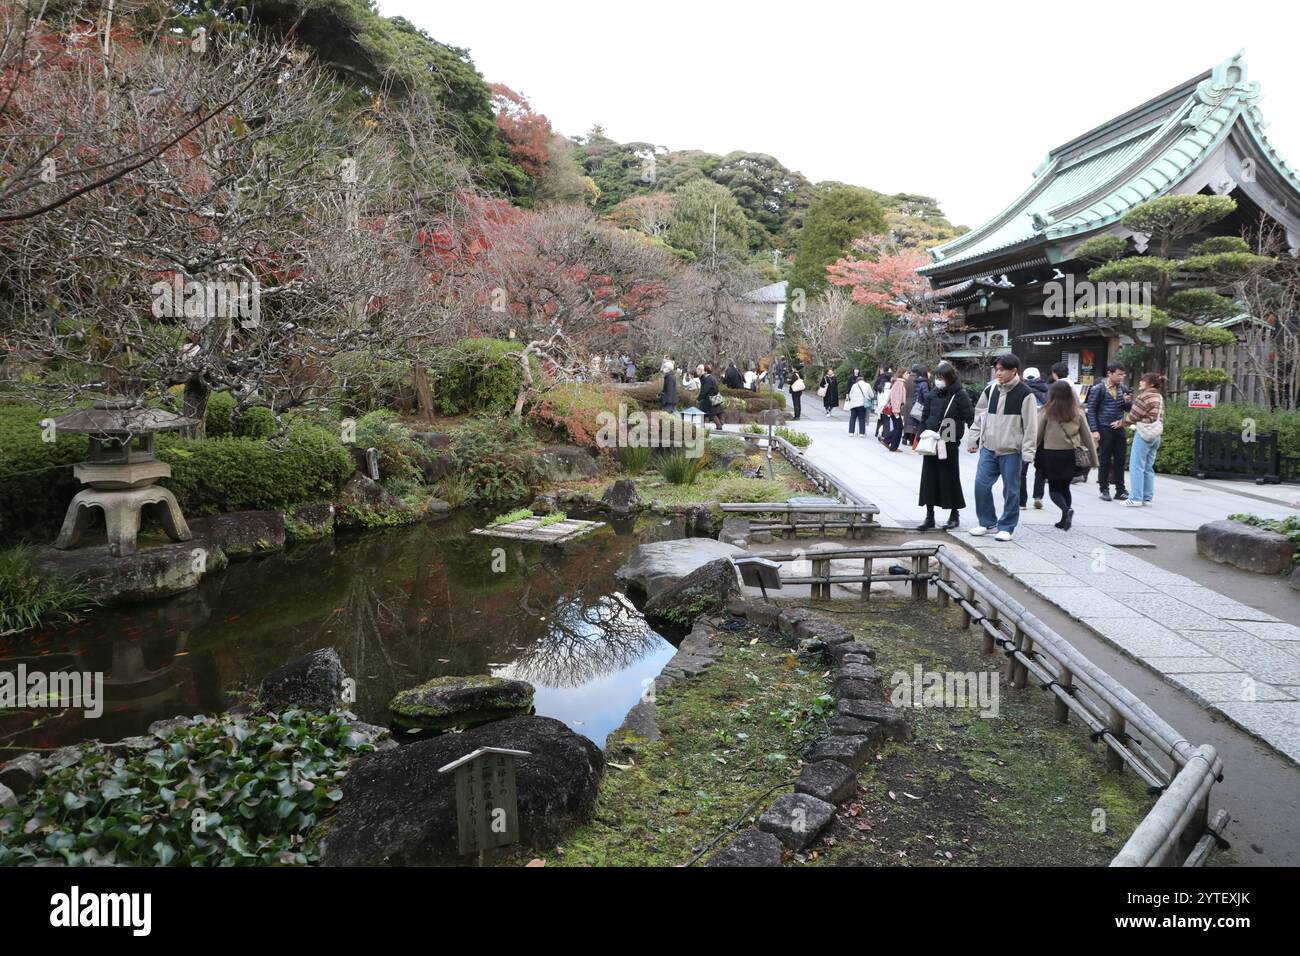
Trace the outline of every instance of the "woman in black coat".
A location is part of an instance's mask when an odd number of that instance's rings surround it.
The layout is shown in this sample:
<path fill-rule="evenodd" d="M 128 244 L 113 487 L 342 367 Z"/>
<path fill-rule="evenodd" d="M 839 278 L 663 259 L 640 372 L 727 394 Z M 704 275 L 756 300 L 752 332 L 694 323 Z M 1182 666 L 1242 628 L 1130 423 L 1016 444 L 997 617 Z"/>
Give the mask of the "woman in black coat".
<path fill-rule="evenodd" d="M 825 388 L 825 393 L 823 397 L 823 402 L 827 416 L 831 415 L 832 411 L 839 403 L 837 379 L 832 368 L 827 368 L 822 378 L 820 387 Z"/>
<path fill-rule="evenodd" d="M 923 531 L 935 529 L 935 507 L 947 509 L 951 513 L 943 528 L 952 529 L 960 524 L 959 510 L 966 506 L 960 478 L 960 442 L 966 427 L 973 422 L 974 410 L 971 398 L 961 386 L 959 376 L 951 363 L 945 361 L 936 366 L 934 385 L 926 394 L 924 419 L 920 422 L 922 431 L 935 431 L 943 438 L 940 447 L 945 450 L 945 457 L 929 455 L 923 457 L 918 504 L 926 507 L 926 519 L 916 530 Z"/>
<path fill-rule="evenodd" d="M 706 421 L 713 420 L 717 430 L 722 430 L 722 403 L 714 405 L 711 398 L 720 394 L 720 390 L 716 380 L 713 375 L 711 365 L 706 364 L 700 368 L 700 383 L 697 401 L 697 406 L 703 414 Z"/>

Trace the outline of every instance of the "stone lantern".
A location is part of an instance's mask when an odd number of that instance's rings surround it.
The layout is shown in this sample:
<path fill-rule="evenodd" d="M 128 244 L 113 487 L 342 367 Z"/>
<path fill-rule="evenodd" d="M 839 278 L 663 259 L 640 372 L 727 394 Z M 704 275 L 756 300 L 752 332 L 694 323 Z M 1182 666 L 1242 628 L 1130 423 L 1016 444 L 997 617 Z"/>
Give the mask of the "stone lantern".
<path fill-rule="evenodd" d="M 156 432 L 176 430 L 195 425 L 196 421 L 161 410 L 144 407 L 133 401 L 96 401 L 91 408 L 75 410 L 54 420 L 56 432 L 88 435 L 90 458 L 74 466 L 74 474 L 86 487 L 72 499 L 54 547 L 65 551 L 76 547 L 90 522 L 92 508 L 99 507 L 104 513 L 110 555 L 120 557 L 134 554 L 142 512 L 153 516 L 173 541 L 188 541 L 193 537 L 172 492 L 153 483 L 171 475 L 170 465 L 154 458 L 153 440 Z"/>

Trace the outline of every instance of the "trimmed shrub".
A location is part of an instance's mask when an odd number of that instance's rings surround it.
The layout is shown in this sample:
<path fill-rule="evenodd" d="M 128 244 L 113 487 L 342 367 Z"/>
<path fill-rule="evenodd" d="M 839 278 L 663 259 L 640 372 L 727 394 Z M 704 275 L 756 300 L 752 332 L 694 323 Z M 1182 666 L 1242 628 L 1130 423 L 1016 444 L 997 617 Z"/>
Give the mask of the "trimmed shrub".
<path fill-rule="evenodd" d="M 1224 404 L 1205 412 L 1206 430 L 1242 433 L 1248 420 L 1253 422 L 1255 436 L 1265 436 L 1276 429 L 1279 433 L 1279 442 L 1282 455 L 1300 456 L 1300 413 L 1270 410 L 1264 406 L 1245 404 Z M 1200 415 L 1200 411 L 1166 399 L 1165 426 L 1155 464 L 1156 470 L 1161 473 L 1185 475 L 1191 474 L 1194 464 L 1195 434 Z"/>
<path fill-rule="evenodd" d="M 200 440 L 161 436 L 156 440 L 159 458 L 171 466 L 173 475 L 161 483 L 173 491 L 187 517 L 198 517 L 239 510 L 287 510 L 298 505 L 334 499 L 354 468 L 352 457 L 334 432 L 313 423 L 294 421 L 283 438 L 273 443 L 247 438 L 204 439 Z"/>
<path fill-rule="evenodd" d="M 435 408 L 442 414 L 457 414 L 477 412 L 499 412 L 512 408 L 524 381 L 517 356 L 523 346 L 516 342 L 492 339 L 467 339 L 454 346 L 435 350 L 428 359 L 427 370 Z M 535 381 L 540 381 L 540 365 L 535 357 L 530 357 Z"/>
<path fill-rule="evenodd" d="M 56 412 L 46 412 L 32 405 L 0 404 L 0 542 L 15 542 L 25 537 L 35 540 L 47 540 L 57 532 L 70 501 L 80 488 L 70 466 L 88 456 L 88 441 L 83 435 L 57 435 L 55 442 L 43 442 L 42 420 L 58 416 Z"/>
<path fill-rule="evenodd" d="M 786 501 L 791 495 L 790 489 L 783 484 L 767 480 L 737 477 L 730 477 L 721 481 L 715 486 L 713 495 L 719 502 L 730 503 L 756 503 Z"/>
<path fill-rule="evenodd" d="M 783 392 L 775 391 L 752 391 L 748 389 L 737 389 L 721 386 L 720 391 L 724 398 L 737 399 L 743 402 L 745 411 L 753 413 L 774 409 L 784 410 L 786 406 L 786 397 Z"/>
<path fill-rule="evenodd" d="M 215 392 L 209 398 L 205 414 L 205 437 L 210 438 L 239 437 L 266 439 L 278 434 L 279 426 L 272 411 L 264 406 L 248 407 L 237 419 L 235 415 L 236 401 L 229 392 Z"/>
<path fill-rule="evenodd" d="M 612 389 L 584 384 L 558 384 L 533 400 L 526 412 L 529 422 L 552 431 L 559 439 L 584 447 L 596 446 L 596 437 L 601 429 L 600 417 L 602 413 L 617 415 L 620 401 L 626 401 Z M 629 414 L 637 410 L 631 407 Z"/>

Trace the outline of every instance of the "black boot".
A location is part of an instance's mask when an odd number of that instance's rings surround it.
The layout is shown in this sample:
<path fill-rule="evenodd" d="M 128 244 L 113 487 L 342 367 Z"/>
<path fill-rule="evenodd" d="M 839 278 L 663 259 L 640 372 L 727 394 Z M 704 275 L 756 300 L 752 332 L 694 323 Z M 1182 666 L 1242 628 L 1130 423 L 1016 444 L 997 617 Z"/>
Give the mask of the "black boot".
<path fill-rule="evenodd" d="M 936 525 L 933 507 L 927 508 L 927 515 L 924 522 L 914 530 L 925 531 L 936 529 Z"/>
<path fill-rule="evenodd" d="M 960 524 L 960 518 L 959 511 L 955 510 L 952 510 L 948 519 L 944 526 L 943 526 L 945 530 L 950 530 L 959 526 Z"/>
<path fill-rule="evenodd" d="M 1073 514 L 1073 508 L 1066 510 L 1063 514 L 1061 521 L 1054 525 L 1062 530 L 1069 530 L 1071 526 Z"/>

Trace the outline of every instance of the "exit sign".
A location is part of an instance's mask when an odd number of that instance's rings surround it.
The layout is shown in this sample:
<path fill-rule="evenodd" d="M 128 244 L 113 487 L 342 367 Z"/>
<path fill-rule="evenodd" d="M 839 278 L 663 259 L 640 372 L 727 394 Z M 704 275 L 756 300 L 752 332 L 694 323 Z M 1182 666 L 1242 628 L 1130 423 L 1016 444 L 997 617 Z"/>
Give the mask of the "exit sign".
<path fill-rule="evenodd" d="M 1188 396 L 1188 407 L 1193 408 L 1215 408 L 1217 401 L 1217 391 L 1189 391 Z"/>

